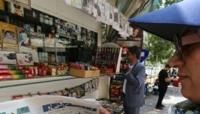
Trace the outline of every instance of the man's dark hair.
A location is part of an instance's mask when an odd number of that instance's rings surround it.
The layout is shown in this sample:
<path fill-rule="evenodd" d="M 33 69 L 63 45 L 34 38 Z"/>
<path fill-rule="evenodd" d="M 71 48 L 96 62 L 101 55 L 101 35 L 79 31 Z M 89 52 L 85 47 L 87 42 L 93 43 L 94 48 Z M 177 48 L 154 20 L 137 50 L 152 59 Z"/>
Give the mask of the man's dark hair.
<path fill-rule="evenodd" d="M 171 65 L 167 64 L 166 63 L 165 68 L 170 68 L 170 66 Z"/>
<path fill-rule="evenodd" d="M 129 52 L 130 53 L 134 55 L 135 54 L 137 59 L 141 58 L 140 57 L 140 55 L 141 51 L 139 47 L 135 46 L 131 47 L 128 48 Z"/>

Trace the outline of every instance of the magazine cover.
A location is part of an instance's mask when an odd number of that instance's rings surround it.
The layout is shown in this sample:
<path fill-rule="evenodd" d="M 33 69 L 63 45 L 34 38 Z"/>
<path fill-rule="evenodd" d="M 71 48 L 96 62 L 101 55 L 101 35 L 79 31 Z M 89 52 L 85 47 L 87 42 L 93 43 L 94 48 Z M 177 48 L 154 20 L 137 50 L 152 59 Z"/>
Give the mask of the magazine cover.
<path fill-rule="evenodd" d="M 16 62 L 16 53 L 13 51 L 0 51 L 0 64 L 14 64 L 15 66 Z"/>
<path fill-rule="evenodd" d="M 98 110 L 100 106 L 98 102 L 72 98 L 68 97 L 56 96 L 35 96 L 37 97 L 28 98 L 20 100 L 11 101 L 3 103 L 0 103 L 0 114 L 99 114 L 99 112 Z"/>

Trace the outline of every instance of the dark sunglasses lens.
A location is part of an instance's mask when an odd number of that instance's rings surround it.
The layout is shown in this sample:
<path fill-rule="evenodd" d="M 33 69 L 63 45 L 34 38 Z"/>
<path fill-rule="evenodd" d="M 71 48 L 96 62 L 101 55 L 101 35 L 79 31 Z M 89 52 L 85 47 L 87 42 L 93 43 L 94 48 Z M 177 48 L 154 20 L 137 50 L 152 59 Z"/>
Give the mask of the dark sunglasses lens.
<path fill-rule="evenodd" d="M 177 55 L 182 58 L 182 53 L 181 42 L 179 38 L 177 36 L 175 39 L 176 52 L 176 56 Z"/>

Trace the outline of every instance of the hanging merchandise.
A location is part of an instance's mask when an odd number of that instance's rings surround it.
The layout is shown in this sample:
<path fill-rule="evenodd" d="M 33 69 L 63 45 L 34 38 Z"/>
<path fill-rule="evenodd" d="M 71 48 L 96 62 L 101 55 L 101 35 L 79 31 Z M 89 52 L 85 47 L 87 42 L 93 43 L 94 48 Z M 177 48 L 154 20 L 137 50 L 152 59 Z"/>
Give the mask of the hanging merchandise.
<path fill-rule="evenodd" d="M 100 15 L 101 16 L 97 17 L 97 21 L 104 23 L 106 23 L 106 10 L 105 12 L 106 8 L 105 10 L 106 5 L 105 7 L 106 3 L 106 1 L 104 0 L 98 0 L 98 4 L 100 9 Z"/>
<path fill-rule="evenodd" d="M 97 21 L 101 22 L 101 21 L 102 17 L 101 19 L 102 15 L 102 10 L 101 12 L 102 8 L 101 6 L 102 4 L 102 0 L 98 0 L 95 8 L 96 8 L 97 13 L 96 18 Z"/>
<path fill-rule="evenodd" d="M 100 8 L 98 4 L 98 0 L 94 0 L 94 4 L 92 10 L 92 16 L 96 18 L 98 18 L 96 17 L 100 15 L 99 11 L 100 13 Z"/>
<path fill-rule="evenodd" d="M 120 30 L 119 33 L 122 37 L 126 38 L 126 37 L 130 36 L 127 31 L 129 30 L 127 30 L 129 27 L 129 23 L 125 20 L 127 20 L 125 17 L 121 16 Z"/>
<path fill-rule="evenodd" d="M 9 2 L 10 12 L 19 16 L 22 16 L 23 18 L 24 14 L 24 8 L 21 4 L 12 2 Z"/>
<path fill-rule="evenodd" d="M 106 2 L 104 3 L 105 7 L 105 14 L 104 12 L 105 16 L 105 24 L 110 25 L 111 25 L 110 20 L 110 10 L 111 12 L 110 7 L 112 6 L 108 3 Z"/>
<path fill-rule="evenodd" d="M 128 31 L 123 31 L 123 33 L 121 33 L 124 28 L 126 27 L 121 27 L 127 24 L 125 23 L 129 23 L 127 18 L 121 13 L 119 12 L 117 8 L 115 8 L 109 4 L 106 0 L 65 0 L 66 4 L 67 4 L 80 9 L 87 13 L 87 14 L 91 15 L 96 18 L 97 21 L 108 25 L 112 25 L 112 27 L 116 30 L 120 32 L 123 37 L 127 37 L 132 35 L 133 34 L 129 34 Z M 78 1 L 82 3 L 82 8 L 78 7 L 72 3 L 76 3 Z M 129 25 L 128 25 L 129 27 L 131 26 Z M 124 21 L 121 21 L 122 20 Z"/>
<path fill-rule="evenodd" d="M 108 10 L 109 14 L 108 25 L 113 25 L 114 19 L 114 7 L 107 3 L 107 7 L 110 8 Z"/>
<path fill-rule="evenodd" d="M 114 11 L 114 21 L 112 27 L 118 31 L 120 30 L 119 25 L 119 20 L 120 22 L 119 17 L 118 9 L 115 8 Z"/>
<path fill-rule="evenodd" d="M 90 15 L 94 14 L 93 13 L 94 0 L 83 0 L 82 3 L 82 7 L 83 11 L 89 14 Z"/>

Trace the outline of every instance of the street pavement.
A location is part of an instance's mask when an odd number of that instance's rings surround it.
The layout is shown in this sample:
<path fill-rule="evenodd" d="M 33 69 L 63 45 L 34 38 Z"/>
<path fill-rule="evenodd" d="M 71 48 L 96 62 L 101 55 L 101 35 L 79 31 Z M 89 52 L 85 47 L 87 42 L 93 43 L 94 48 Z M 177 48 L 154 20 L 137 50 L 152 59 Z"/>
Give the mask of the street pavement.
<path fill-rule="evenodd" d="M 184 97 L 183 98 L 180 92 L 180 88 L 178 88 L 170 86 L 163 101 L 163 103 L 166 107 L 162 110 L 157 110 L 156 111 L 155 106 L 157 102 L 158 96 L 150 95 L 152 96 L 147 96 L 145 102 L 146 102 L 144 106 L 142 108 L 140 114 L 168 114 L 168 111 L 170 107 L 171 106 L 179 102 L 186 100 Z"/>

